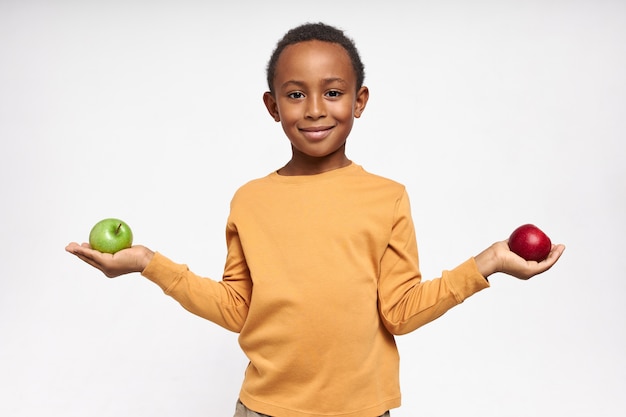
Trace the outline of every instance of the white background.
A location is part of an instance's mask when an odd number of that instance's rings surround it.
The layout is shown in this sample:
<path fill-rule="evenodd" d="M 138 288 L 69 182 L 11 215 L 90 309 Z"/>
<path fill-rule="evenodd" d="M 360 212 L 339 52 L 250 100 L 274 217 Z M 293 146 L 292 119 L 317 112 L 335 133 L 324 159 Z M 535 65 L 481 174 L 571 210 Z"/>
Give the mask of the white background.
<path fill-rule="evenodd" d="M 265 65 L 277 40 L 291 27 L 313 20 L 337 25 L 356 40 L 366 67 L 371 102 L 349 138 L 348 155 L 368 170 L 406 184 L 412 200 L 423 274 L 429 280 L 506 236 L 519 224 L 533 222 L 568 249 L 554 269 L 526 283 L 500 274 L 491 278 L 492 287 L 474 296 L 442 318 L 398 340 L 402 358 L 403 405 L 393 416 L 625 416 L 626 412 L 626 324 L 624 258 L 626 180 L 624 134 L 626 127 L 626 4 L 622 1 L 406 1 L 402 2 L 324 1 L 205 2 L 197 1 L 0 1 L 0 370 L 0 416 L 231 416 L 246 362 L 234 334 L 190 314 L 138 274 L 111 280 L 63 251 L 70 240 L 85 241 L 92 224 L 104 217 L 124 218 L 134 230 L 136 240 L 205 275 L 220 279 L 225 256 L 224 229 L 230 198 L 238 186 L 282 166 L 290 156 L 288 141 L 264 109 Z"/>

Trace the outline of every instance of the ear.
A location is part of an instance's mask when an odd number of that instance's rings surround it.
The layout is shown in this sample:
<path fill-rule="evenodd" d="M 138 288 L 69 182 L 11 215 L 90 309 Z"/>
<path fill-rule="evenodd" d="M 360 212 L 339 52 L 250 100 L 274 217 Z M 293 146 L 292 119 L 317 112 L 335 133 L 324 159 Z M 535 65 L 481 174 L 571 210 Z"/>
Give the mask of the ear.
<path fill-rule="evenodd" d="M 278 110 L 277 103 L 275 98 L 271 92 L 268 91 L 264 93 L 263 97 L 263 101 L 268 111 L 271 116 L 276 122 L 280 122 L 280 118 Z"/>
<path fill-rule="evenodd" d="M 359 118 L 363 112 L 367 104 L 369 97 L 369 90 L 366 86 L 362 86 L 357 92 L 356 97 L 354 111 L 354 117 Z"/>

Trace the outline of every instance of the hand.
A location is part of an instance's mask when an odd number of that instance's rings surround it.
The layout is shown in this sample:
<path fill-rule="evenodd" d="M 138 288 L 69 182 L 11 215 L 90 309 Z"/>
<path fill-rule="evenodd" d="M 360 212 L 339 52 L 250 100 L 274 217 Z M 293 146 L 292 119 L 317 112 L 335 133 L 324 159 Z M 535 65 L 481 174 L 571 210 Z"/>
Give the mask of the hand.
<path fill-rule="evenodd" d="M 119 251 L 114 254 L 102 253 L 91 248 L 87 243 L 80 244 L 73 242 L 66 246 L 66 251 L 76 256 L 85 262 L 103 272 L 107 277 L 111 278 L 130 273 L 143 271 L 153 257 L 154 253 L 149 249 L 140 245 L 133 246 L 130 248 Z"/>
<path fill-rule="evenodd" d="M 553 245 L 547 258 L 541 262 L 531 261 L 527 261 L 510 250 L 508 246 L 508 240 L 497 242 L 475 257 L 476 262 L 479 270 L 483 276 L 487 277 L 493 273 L 500 272 L 510 275 L 519 279 L 526 280 L 534 276 L 544 272 L 551 268 L 557 261 L 565 250 L 565 246 L 561 244 Z"/>

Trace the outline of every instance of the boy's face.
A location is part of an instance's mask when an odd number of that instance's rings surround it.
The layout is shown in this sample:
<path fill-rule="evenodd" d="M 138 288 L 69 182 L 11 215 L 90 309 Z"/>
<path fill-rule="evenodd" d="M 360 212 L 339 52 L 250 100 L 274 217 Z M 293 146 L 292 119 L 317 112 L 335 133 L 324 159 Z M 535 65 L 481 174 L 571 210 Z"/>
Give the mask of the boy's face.
<path fill-rule="evenodd" d="M 281 122 L 284 131 L 292 144 L 293 154 L 292 162 L 303 160 L 320 162 L 332 168 L 333 162 L 345 164 L 345 143 L 353 125 L 354 118 L 362 114 L 368 99 L 368 91 L 366 87 L 356 88 L 356 77 L 348 53 L 339 44 L 317 41 L 307 41 L 287 46 L 278 59 L 274 81 L 274 95 L 268 92 L 264 96 L 264 102 L 273 119 Z"/>

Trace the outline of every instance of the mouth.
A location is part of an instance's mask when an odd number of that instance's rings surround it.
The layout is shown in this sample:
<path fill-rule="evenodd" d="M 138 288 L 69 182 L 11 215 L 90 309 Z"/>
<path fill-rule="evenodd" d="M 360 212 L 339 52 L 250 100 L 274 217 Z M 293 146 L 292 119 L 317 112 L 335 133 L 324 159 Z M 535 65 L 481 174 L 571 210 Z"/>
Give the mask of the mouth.
<path fill-rule="evenodd" d="M 315 141 L 321 140 L 327 137 L 331 133 L 334 126 L 316 126 L 314 127 L 300 128 L 299 130 L 307 139 Z"/>

